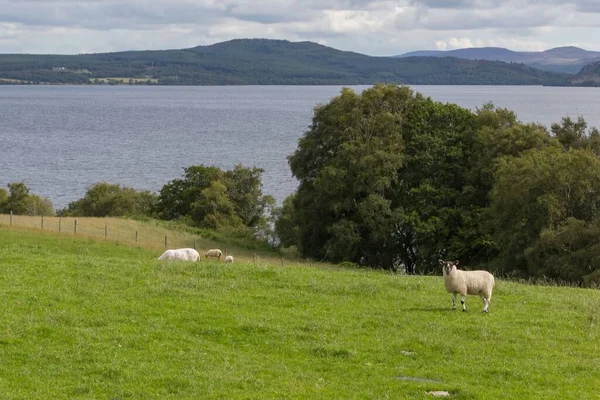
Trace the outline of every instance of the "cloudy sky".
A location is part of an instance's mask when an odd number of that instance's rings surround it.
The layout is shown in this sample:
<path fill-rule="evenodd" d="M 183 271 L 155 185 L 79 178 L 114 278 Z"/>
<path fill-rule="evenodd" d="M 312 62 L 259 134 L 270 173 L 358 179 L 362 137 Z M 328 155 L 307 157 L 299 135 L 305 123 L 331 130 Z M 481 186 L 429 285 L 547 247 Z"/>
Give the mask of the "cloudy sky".
<path fill-rule="evenodd" d="M 293 0 L 0 0 L 0 53 L 50 53 L 71 54 L 139 49 L 175 49 L 211 44 L 236 38 L 269 38 L 296 41 L 310 40 L 336 48 L 372 55 L 393 55 L 420 49 L 449 49 L 466 47 L 497 46 L 518 50 L 543 50 L 557 46 L 574 45 L 591 50 L 600 50 L 600 0 Z"/>

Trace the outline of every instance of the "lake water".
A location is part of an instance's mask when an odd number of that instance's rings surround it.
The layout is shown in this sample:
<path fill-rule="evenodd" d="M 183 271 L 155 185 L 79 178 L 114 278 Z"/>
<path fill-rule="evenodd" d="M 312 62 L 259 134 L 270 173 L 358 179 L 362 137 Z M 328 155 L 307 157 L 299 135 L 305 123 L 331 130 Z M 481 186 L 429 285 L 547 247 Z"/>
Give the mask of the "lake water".
<path fill-rule="evenodd" d="M 5 187 L 8 182 L 22 181 L 36 194 L 49 197 L 58 209 L 84 196 L 89 185 L 103 181 L 157 191 L 170 180 L 181 177 L 184 166 L 204 164 L 230 170 L 236 163 L 264 168 L 264 192 L 273 195 L 280 202 L 297 188 L 297 183 L 291 175 L 286 157 L 295 150 L 298 140 L 310 125 L 314 105 L 327 102 L 341 91 L 341 86 L 219 86 L 215 87 L 97 86 L 0 86 L 0 186 Z M 443 102 L 451 102 L 473 109 L 491 101 L 497 106 L 511 108 L 524 122 L 538 122 L 548 126 L 566 116 L 584 116 L 591 126 L 600 126 L 600 89 L 527 86 L 412 86 L 415 90 Z M 350 86 L 359 92 L 369 86 Z"/>

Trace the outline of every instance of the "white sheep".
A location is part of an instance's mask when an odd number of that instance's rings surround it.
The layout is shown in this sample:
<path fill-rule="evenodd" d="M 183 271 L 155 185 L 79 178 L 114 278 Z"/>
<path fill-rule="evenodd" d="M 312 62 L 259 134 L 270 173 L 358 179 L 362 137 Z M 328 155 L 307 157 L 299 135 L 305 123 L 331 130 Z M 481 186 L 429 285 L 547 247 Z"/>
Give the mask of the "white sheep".
<path fill-rule="evenodd" d="M 233 260 L 233 256 L 229 255 L 226 257 L 225 258 L 225 263 L 233 263 L 234 259 Z"/>
<path fill-rule="evenodd" d="M 157 259 L 162 260 L 172 260 L 187 261 L 191 261 L 196 262 L 200 260 L 200 256 L 198 252 L 194 249 L 190 248 L 184 248 L 180 249 L 173 249 L 167 250 Z"/>
<path fill-rule="evenodd" d="M 208 257 L 215 258 L 216 258 L 220 260 L 221 254 L 222 256 L 222 251 L 219 249 L 209 249 L 205 254 L 205 258 L 210 258 Z"/>
<path fill-rule="evenodd" d="M 447 292 L 452 293 L 452 309 L 456 310 L 456 298 L 457 294 L 461 295 L 462 312 L 466 312 L 465 299 L 466 295 L 479 295 L 482 300 L 484 305 L 483 312 L 487 314 L 495 281 L 493 275 L 486 271 L 481 270 L 471 271 L 465 271 L 457 269 L 458 261 L 453 262 L 449 261 L 439 260 L 440 265 L 442 265 L 445 285 Z"/>

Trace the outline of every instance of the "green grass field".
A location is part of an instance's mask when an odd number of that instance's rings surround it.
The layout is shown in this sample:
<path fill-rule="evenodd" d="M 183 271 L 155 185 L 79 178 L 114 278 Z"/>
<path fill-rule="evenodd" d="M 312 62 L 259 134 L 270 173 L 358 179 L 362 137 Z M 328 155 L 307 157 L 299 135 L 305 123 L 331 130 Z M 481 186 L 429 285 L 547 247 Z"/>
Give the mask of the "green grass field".
<path fill-rule="evenodd" d="M 414 277 L 372 271 L 256 263 L 160 263 L 154 250 L 95 239 L 0 227 L 0 397 L 8 399 L 425 399 L 427 391 L 445 390 L 455 399 L 600 399 L 600 290 L 518 284 L 498 280 L 488 316 L 480 313 L 481 301 L 473 296 L 467 299 L 468 313 L 452 312 L 450 296 L 444 291 L 442 276 Z"/>

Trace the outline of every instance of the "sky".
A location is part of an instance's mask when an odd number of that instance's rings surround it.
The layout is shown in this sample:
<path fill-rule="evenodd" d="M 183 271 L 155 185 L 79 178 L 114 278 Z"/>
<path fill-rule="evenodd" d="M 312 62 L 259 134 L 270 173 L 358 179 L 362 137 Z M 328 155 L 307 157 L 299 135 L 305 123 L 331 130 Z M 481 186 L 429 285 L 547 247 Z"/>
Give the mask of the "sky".
<path fill-rule="evenodd" d="M 212 44 L 238 38 L 265 38 L 315 42 L 338 49 L 378 56 L 396 55 L 415 50 L 449 50 L 457 48 L 493 46 L 522 51 L 540 51 L 559 46 L 576 46 L 591 50 L 600 50 L 600 0 L 292 0 L 0 0 L 0 53 L 74 54 L 137 50 L 178 49 Z"/>

